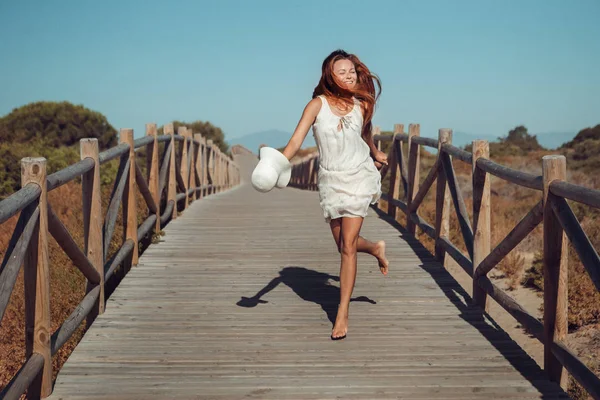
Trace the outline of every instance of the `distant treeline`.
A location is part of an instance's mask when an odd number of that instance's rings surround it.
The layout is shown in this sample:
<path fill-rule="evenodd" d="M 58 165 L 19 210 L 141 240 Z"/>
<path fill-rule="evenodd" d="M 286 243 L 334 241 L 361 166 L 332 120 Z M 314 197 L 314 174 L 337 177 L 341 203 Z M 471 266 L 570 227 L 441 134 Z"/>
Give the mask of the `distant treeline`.
<path fill-rule="evenodd" d="M 25 157 L 45 157 L 48 163 L 47 168 L 50 173 L 57 171 L 79 160 L 79 140 L 83 138 L 97 138 L 101 151 L 118 144 L 118 132 L 101 113 L 88 109 L 81 105 L 75 105 L 68 102 L 34 102 L 15 109 L 10 113 L 0 118 L 0 198 L 4 198 L 20 188 L 20 160 Z M 209 122 L 197 121 L 191 122 L 173 121 L 176 133 L 179 126 L 184 125 L 212 140 L 224 152 L 229 151 L 222 130 Z M 158 132 L 162 134 L 163 127 L 160 127 Z"/>

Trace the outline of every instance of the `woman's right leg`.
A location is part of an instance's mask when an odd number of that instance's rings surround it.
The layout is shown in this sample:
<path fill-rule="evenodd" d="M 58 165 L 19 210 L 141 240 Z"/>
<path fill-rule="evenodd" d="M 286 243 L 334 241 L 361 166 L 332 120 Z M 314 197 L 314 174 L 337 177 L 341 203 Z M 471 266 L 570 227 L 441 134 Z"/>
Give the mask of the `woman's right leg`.
<path fill-rule="evenodd" d="M 357 251 L 360 252 L 369 254 L 377 258 L 380 270 L 385 276 L 388 272 L 388 267 L 389 263 L 385 256 L 385 241 L 371 242 L 359 235 L 357 245 Z M 330 220 L 330 226 L 338 251 L 341 252 L 342 240 L 342 223 L 341 225 L 342 218 L 339 218 Z"/>

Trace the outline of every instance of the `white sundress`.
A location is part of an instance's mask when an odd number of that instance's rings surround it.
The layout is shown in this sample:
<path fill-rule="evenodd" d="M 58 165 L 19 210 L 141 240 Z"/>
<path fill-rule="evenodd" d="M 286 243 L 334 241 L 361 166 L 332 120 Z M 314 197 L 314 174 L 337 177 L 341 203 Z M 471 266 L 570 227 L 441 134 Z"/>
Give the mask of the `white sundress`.
<path fill-rule="evenodd" d="M 335 115 L 332 111 L 325 97 L 319 96 L 322 102 L 321 108 L 312 127 L 315 139 L 320 155 L 318 177 L 318 185 L 320 204 L 324 214 L 325 221 L 329 223 L 332 219 L 343 217 L 365 217 L 370 204 L 376 203 L 381 195 L 381 177 L 370 155 L 370 148 L 361 136 L 363 118 L 360 108 L 360 102 L 354 98 L 355 104 L 351 111 L 342 117 Z"/>

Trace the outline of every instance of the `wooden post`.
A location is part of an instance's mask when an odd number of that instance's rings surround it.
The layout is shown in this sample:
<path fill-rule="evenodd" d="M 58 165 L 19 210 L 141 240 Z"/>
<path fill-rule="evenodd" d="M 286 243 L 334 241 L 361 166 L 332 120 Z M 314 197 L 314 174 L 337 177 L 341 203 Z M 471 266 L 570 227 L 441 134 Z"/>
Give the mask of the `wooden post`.
<path fill-rule="evenodd" d="M 147 146 L 146 157 L 147 161 L 148 179 L 148 186 L 157 207 L 156 220 L 154 231 L 156 233 L 160 232 L 160 205 L 159 182 L 159 165 L 158 152 L 157 131 L 157 127 L 156 123 L 146 124 L 146 135 L 154 137 L 154 142 Z"/>
<path fill-rule="evenodd" d="M 477 269 L 479 265 L 490 253 L 491 239 L 491 209 L 490 186 L 490 177 L 486 172 L 478 168 L 476 164 L 479 158 L 489 159 L 489 143 L 484 140 L 476 140 L 472 142 L 472 177 L 473 199 L 473 237 L 474 241 L 473 248 L 473 278 L 475 278 Z M 475 279 L 473 279 L 473 289 L 472 296 L 474 303 L 480 307 L 485 311 L 488 311 L 487 298 L 486 292 L 480 287 Z"/>
<path fill-rule="evenodd" d="M 555 180 L 566 180 L 566 160 L 564 156 L 550 155 L 543 157 L 542 165 L 543 173 L 543 265 L 544 287 L 544 368 L 551 380 L 560 384 L 562 388 L 566 389 L 568 380 L 567 373 L 559 361 L 552 353 L 552 343 L 566 339 L 567 334 L 568 292 L 568 251 L 566 235 L 551 206 L 552 196 L 549 190 L 550 183 Z"/>
<path fill-rule="evenodd" d="M 197 198 L 196 191 L 196 170 L 195 166 L 196 162 L 196 154 L 194 140 L 194 136 L 193 132 L 190 127 L 187 132 L 190 144 L 189 145 L 189 154 L 188 156 L 191 160 L 189 171 L 189 181 L 188 186 L 190 189 L 194 189 L 191 195 L 192 200 L 195 200 Z"/>
<path fill-rule="evenodd" d="M 449 227 L 450 207 L 451 197 L 446 178 L 441 162 L 438 165 L 438 173 L 436 187 L 435 241 L 435 257 L 446 269 L 448 262 L 445 251 L 440 241 L 440 238 L 447 238 L 449 234 Z M 451 144 L 453 133 L 451 129 L 440 129 L 438 133 L 438 161 L 441 157 L 442 151 L 442 144 L 446 143 Z"/>
<path fill-rule="evenodd" d="M 171 136 L 171 152 L 169 166 L 169 172 L 167 194 L 167 203 L 173 201 L 174 205 L 171 218 L 176 220 L 177 216 L 178 210 L 176 199 L 177 189 L 176 174 L 175 149 L 174 128 L 172 123 L 164 125 L 164 133 Z"/>
<path fill-rule="evenodd" d="M 392 160 L 388 160 L 389 164 L 390 184 L 388 195 L 390 199 L 398 199 L 399 195 L 400 175 L 401 174 L 397 157 L 396 157 L 398 145 L 396 136 L 404 132 L 404 124 L 395 124 L 390 154 Z M 397 215 L 397 207 L 390 202 L 388 202 L 388 215 L 396 219 Z"/>
<path fill-rule="evenodd" d="M 210 138 L 207 141 L 207 168 L 211 183 L 212 187 L 210 191 L 210 195 L 216 192 L 216 186 L 214 169 L 215 159 L 214 161 L 215 156 L 213 146 L 213 142 Z"/>
<path fill-rule="evenodd" d="M 202 185 L 204 186 L 208 185 L 208 142 L 206 137 L 203 137 L 202 163 Z M 203 188 L 203 196 L 206 196 L 210 193 L 206 187 L 204 190 Z"/>
<path fill-rule="evenodd" d="M 25 326 L 26 358 L 35 353 L 40 354 L 44 359 L 43 369 L 30 388 L 28 398 L 44 398 L 50 395 L 52 391 L 51 327 L 50 316 L 50 280 L 48 250 L 47 186 L 46 158 L 22 158 L 21 163 L 21 174 L 22 188 L 28 184 L 36 184 L 42 189 L 37 204 L 39 211 L 39 220 L 32 235 L 24 261 L 25 305 Z M 35 212 L 35 205 L 26 208 L 23 212 L 30 213 Z"/>
<path fill-rule="evenodd" d="M 133 129 L 122 128 L 120 131 L 120 143 L 126 143 L 130 146 L 129 153 L 129 159 L 130 165 L 129 172 L 123 194 L 123 200 L 122 204 L 123 216 L 124 241 L 130 239 L 134 242 L 134 247 L 132 252 L 131 261 L 131 265 L 137 265 L 138 263 L 137 211 L 136 200 L 136 187 L 135 172 L 136 166 L 134 142 L 133 133 Z"/>
<path fill-rule="evenodd" d="M 225 191 L 225 154 L 219 149 L 220 164 L 219 165 L 219 173 L 220 179 L 221 191 Z"/>
<path fill-rule="evenodd" d="M 103 222 L 103 218 L 101 198 L 101 190 L 98 140 L 94 138 L 80 139 L 80 157 L 82 160 L 88 158 L 93 159 L 96 167 L 82 175 L 82 201 L 84 225 L 84 251 L 87 257 L 95 268 L 100 276 L 100 292 L 98 300 L 94 308 L 87 317 L 87 322 L 88 326 L 93 322 L 96 317 L 104 312 L 105 298 L 104 289 L 104 250 L 102 228 Z M 86 292 L 89 292 L 94 286 L 88 282 Z"/>
<path fill-rule="evenodd" d="M 187 194 L 189 186 L 189 176 L 187 167 L 188 153 L 188 145 L 189 143 L 187 133 L 187 128 L 184 126 L 179 126 L 178 129 L 178 135 L 182 137 L 183 140 L 180 163 L 179 170 L 180 168 L 180 174 L 184 184 L 184 193 L 186 194 L 184 204 L 184 209 L 188 209 L 189 201 Z"/>
<path fill-rule="evenodd" d="M 215 181 L 217 181 L 217 193 L 221 193 L 223 190 L 223 182 L 222 171 L 221 171 L 223 159 L 221 156 L 221 149 L 217 146 L 215 146 Z"/>
<path fill-rule="evenodd" d="M 419 169 L 420 171 L 420 149 L 418 144 L 413 143 L 412 139 L 416 136 L 420 135 L 420 124 L 410 124 L 409 129 L 408 148 L 409 152 L 408 161 L 408 183 L 407 204 L 409 208 L 411 203 L 418 191 L 420 180 Z M 409 215 L 407 215 L 407 229 L 412 235 L 416 235 L 416 224 L 411 220 Z"/>
<path fill-rule="evenodd" d="M 372 126 L 372 135 L 374 140 L 375 136 L 380 135 L 380 133 L 381 131 L 379 126 Z M 381 140 L 377 140 L 376 143 L 377 149 L 381 151 Z"/>
<path fill-rule="evenodd" d="M 226 164 L 226 157 L 225 153 L 220 150 L 219 149 L 220 159 L 221 157 L 220 169 L 221 191 L 227 190 L 226 189 L 226 172 L 225 174 L 226 168 L 225 170 Z"/>
<path fill-rule="evenodd" d="M 202 167 L 203 153 L 203 139 L 201 134 L 194 134 L 194 139 L 198 142 L 198 146 L 197 150 L 195 154 L 195 160 L 193 163 L 196 175 L 197 175 L 200 188 L 203 184 L 203 177 L 202 173 L 203 169 Z M 199 190 L 197 193 L 196 198 L 203 198 L 203 190 Z"/>

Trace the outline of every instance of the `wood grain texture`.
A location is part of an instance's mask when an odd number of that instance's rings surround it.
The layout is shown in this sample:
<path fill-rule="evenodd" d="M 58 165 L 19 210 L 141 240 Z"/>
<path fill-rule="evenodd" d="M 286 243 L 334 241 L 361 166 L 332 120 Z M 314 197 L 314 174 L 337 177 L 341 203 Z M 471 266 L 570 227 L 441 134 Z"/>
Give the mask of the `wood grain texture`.
<path fill-rule="evenodd" d="M 181 157 L 180 161 L 179 172 L 181 176 L 181 185 L 184 186 L 180 189 L 185 193 L 187 193 L 189 182 L 189 172 L 187 168 L 188 162 L 188 157 L 189 139 L 187 133 L 187 127 L 183 126 L 179 126 L 178 129 L 177 134 L 183 138 L 183 143 L 181 149 Z M 184 203 L 184 208 L 187 208 L 189 205 L 189 200 L 186 195 Z"/>
<path fill-rule="evenodd" d="M 559 382 L 564 389 L 568 382 L 568 375 L 560 362 L 552 352 L 553 342 L 563 341 L 567 334 L 568 320 L 567 316 L 568 306 L 568 253 L 567 238 L 562 226 L 553 211 L 551 204 L 551 194 L 549 188 L 551 181 L 566 181 L 566 158 L 562 156 L 544 156 L 542 160 L 543 186 L 543 262 L 544 290 L 544 368 L 554 382 Z"/>
<path fill-rule="evenodd" d="M 447 183 L 446 177 L 442 166 L 438 162 L 438 173 L 436 189 L 436 203 L 435 226 L 435 249 L 434 251 L 436 260 L 445 267 L 447 266 L 446 254 L 440 242 L 440 237 L 447 238 L 449 234 L 450 225 L 449 224 L 451 198 Z M 451 129 L 440 129 L 438 132 L 438 153 L 437 160 L 440 160 L 441 146 L 446 143 L 451 144 L 453 132 Z"/>
<path fill-rule="evenodd" d="M 176 202 L 177 189 L 176 172 L 175 145 L 174 127 L 172 123 L 164 125 L 164 133 L 171 136 L 171 139 L 169 147 L 170 151 L 169 161 L 168 178 L 167 199 L 167 203 L 171 201 L 175 204 Z M 176 220 L 177 216 L 177 206 L 173 207 L 171 218 Z"/>
<path fill-rule="evenodd" d="M 146 135 L 153 137 L 153 142 L 147 146 L 146 158 L 147 164 L 147 170 L 148 178 L 147 176 L 148 186 L 156 207 L 156 212 L 155 214 L 157 218 L 154 229 L 155 233 L 160 231 L 160 202 L 161 194 L 159 191 L 159 157 L 158 152 L 159 148 L 157 138 L 157 127 L 156 123 L 146 124 Z"/>
<path fill-rule="evenodd" d="M 82 177 L 82 199 L 84 223 L 84 250 L 85 254 L 100 276 L 100 293 L 96 304 L 93 311 L 88 314 L 88 323 L 92 323 L 96 316 L 103 313 L 105 304 L 104 283 L 104 272 L 103 219 L 101 193 L 100 170 L 100 159 L 98 141 L 96 138 L 80 139 L 80 155 L 81 159 L 89 158 L 93 160 L 95 165 L 93 169 L 85 173 Z M 87 283 L 86 292 L 89 292 L 95 285 L 88 281 Z"/>
<path fill-rule="evenodd" d="M 418 144 L 413 142 L 413 138 L 420 135 L 420 124 L 410 124 L 409 127 L 408 152 L 408 181 L 407 204 L 409 209 L 411 208 L 411 204 L 418 191 L 420 180 L 420 148 Z M 411 234 L 415 235 L 416 231 L 416 226 L 409 217 L 407 220 L 407 229 Z"/>
<path fill-rule="evenodd" d="M 382 276 L 372 256 L 358 254 L 358 277 L 351 304 L 348 338 L 335 343 L 329 339 L 339 297 L 339 255 L 318 203 L 318 193 L 291 188 L 277 189 L 265 194 L 255 191 L 248 182 L 257 157 L 237 155 L 234 160 L 239 164 L 243 185 L 192 203 L 182 216 L 168 225 L 161 242 L 149 247 L 108 301 L 106 312 L 96 320 L 58 375 L 52 399 L 337 399 L 435 399 L 506 399 L 567 398 L 558 385 L 549 381 L 534 361 L 478 309 L 470 306 L 467 293 L 418 241 L 387 223 L 387 214 L 371 208 L 360 233 L 370 240 L 386 240 L 391 274 Z"/>
<path fill-rule="evenodd" d="M 130 145 L 129 158 L 130 165 L 122 201 L 123 219 L 123 241 L 130 239 L 134 242 L 134 248 L 132 253 L 131 262 L 132 265 L 137 265 L 139 256 L 137 230 L 138 226 L 137 215 L 136 190 L 136 164 L 133 134 L 133 129 L 128 129 L 122 128 L 120 131 L 120 142 Z"/>
<path fill-rule="evenodd" d="M 50 272 L 48 248 L 47 187 L 46 158 L 22 158 L 21 163 L 21 182 L 23 187 L 31 183 L 39 185 L 41 190 L 37 207 L 39 211 L 38 224 L 32 235 L 24 261 L 26 337 L 26 358 L 39 353 L 44 359 L 44 364 L 41 372 L 32 383 L 29 397 L 36 397 L 39 393 L 40 397 L 47 397 L 52 391 L 52 365 L 50 341 L 51 337 L 50 304 Z M 36 213 L 29 206 L 26 212 Z"/>
<path fill-rule="evenodd" d="M 481 262 L 489 255 L 491 246 L 491 201 L 490 178 L 488 174 L 477 167 L 477 159 L 489 159 L 489 143 L 484 140 L 476 140 L 472 142 L 472 152 L 473 156 L 472 167 L 473 209 L 473 256 L 472 260 L 474 277 Z M 486 293 L 479 286 L 474 278 L 473 280 L 473 298 L 475 303 L 487 311 L 489 310 Z"/>
<path fill-rule="evenodd" d="M 390 186 L 388 192 L 388 196 L 391 198 L 397 199 L 400 193 L 399 189 L 402 172 L 398 157 L 398 142 L 396 138 L 396 134 L 402 134 L 404 130 L 404 124 L 394 124 L 394 138 L 392 142 L 390 153 L 391 159 L 389 160 L 390 166 Z M 392 203 L 388 203 L 388 215 L 393 218 L 396 218 L 397 214 L 397 207 Z"/>

